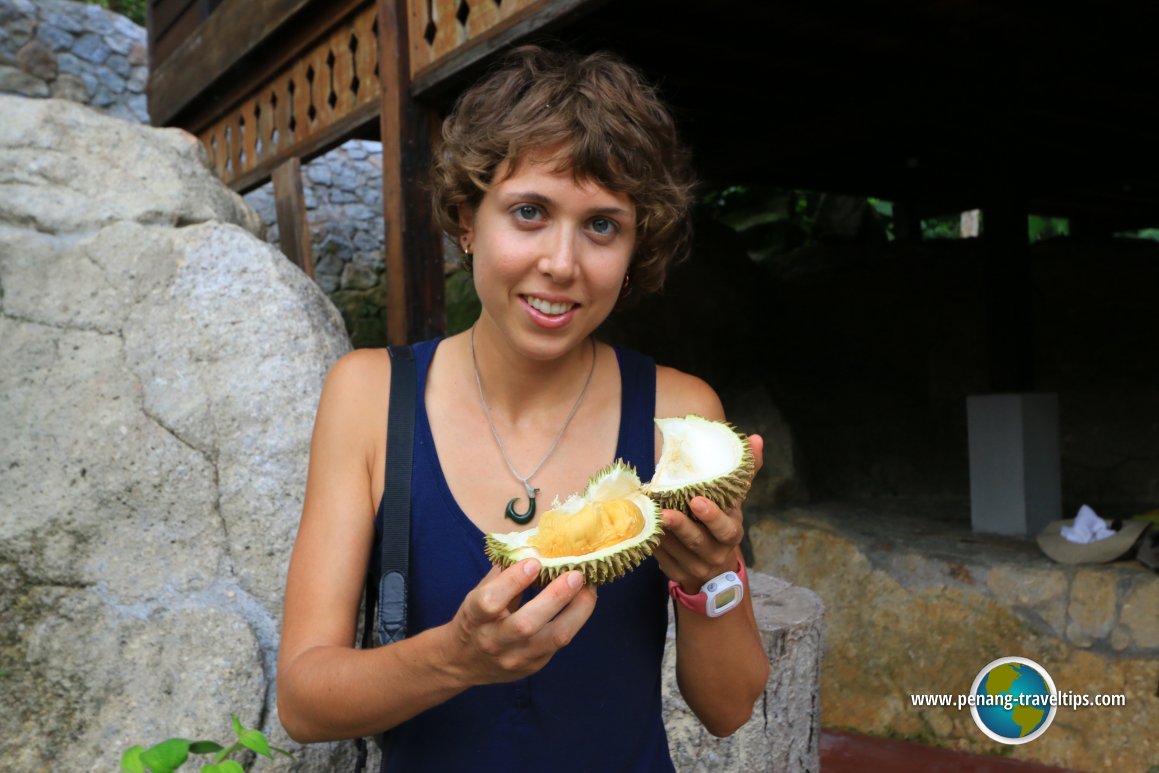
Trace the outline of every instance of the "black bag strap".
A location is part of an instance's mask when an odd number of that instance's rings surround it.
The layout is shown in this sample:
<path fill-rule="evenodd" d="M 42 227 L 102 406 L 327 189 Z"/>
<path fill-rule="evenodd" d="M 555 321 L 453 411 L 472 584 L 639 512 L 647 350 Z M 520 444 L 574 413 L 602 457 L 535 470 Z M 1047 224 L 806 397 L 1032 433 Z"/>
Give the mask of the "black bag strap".
<path fill-rule="evenodd" d="M 375 632 L 379 646 L 402 640 L 407 636 L 407 589 L 409 574 L 410 512 L 414 423 L 417 383 L 413 351 L 410 346 L 389 347 L 392 359 L 391 391 L 386 446 L 386 464 L 383 499 L 383 519 L 380 545 L 379 578 Z"/>
<path fill-rule="evenodd" d="M 413 349 L 409 346 L 393 346 L 388 348 L 392 363 L 386 447 L 386 464 L 382 502 L 383 516 L 379 547 L 378 577 L 368 573 L 363 613 L 362 649 L 369 649 L 376 640 L 379 646 L 402 640 L 407 636 L 407 604 L 409 569 L 410 502 L 415 408 L 417 397 L 417 377 Z M 368 748 L 363 738 L 356 739 L 357 751 L 355 773 L 362 773 L 366 765 Z M 385 747 L 385 738 L 381 735 L 375 738 L 380 747 Z"/>

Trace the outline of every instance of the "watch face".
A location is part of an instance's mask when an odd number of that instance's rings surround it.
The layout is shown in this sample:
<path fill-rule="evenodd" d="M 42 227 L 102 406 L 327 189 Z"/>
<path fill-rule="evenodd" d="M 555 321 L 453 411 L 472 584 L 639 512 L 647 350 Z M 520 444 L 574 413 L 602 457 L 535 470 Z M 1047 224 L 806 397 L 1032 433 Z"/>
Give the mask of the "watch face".
<path fill-rule="evenodd" d="M 712 598 L 714 609 L 717 611 L 721 611 L 737 600 L 738 592 L 738 588 L 735 586 L 729 588 Z"/>

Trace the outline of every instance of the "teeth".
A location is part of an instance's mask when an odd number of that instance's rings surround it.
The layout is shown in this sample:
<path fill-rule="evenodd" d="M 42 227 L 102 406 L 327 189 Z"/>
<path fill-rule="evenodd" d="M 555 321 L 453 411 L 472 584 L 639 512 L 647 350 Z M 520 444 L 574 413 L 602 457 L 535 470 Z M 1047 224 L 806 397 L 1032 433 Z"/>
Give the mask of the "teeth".
<path fill-rule="evenodd" d="M 544 314 L 555 315 L 560 315 L 570 310 L 575 305 L 571 303 L 552 303 L 532 296 L 528 296 L 527 301 L 530 306 Z"/>

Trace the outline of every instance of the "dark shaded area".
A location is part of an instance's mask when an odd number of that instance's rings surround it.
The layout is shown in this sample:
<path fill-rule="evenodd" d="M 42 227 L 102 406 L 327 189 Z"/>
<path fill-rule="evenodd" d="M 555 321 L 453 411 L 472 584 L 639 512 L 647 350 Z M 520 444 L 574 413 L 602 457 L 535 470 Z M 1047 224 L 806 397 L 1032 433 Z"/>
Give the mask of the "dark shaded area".
<path fill-rule="evenodd" d="M 1120 230 L 1156 222 L 1159 203 L 1159 158 L 1149 151 L 1159 108 L 1150 96 L 1159 73 L 1150 38 L 1158 19 L 1155 6 L 1136 3 L 1043 5 L 935 0 L 887 3 L 821 2 L 751 3 L 734 0 L 712 3 L 677 0 L 668 3 L 622 2 L 608 4 L 558 33 L 582 48 L 612 48 L 649 72 L 675 107 L 695 151 L 698 169 L 711 181 L 730 184 L 763 181 L 794 187 L 872 195 L 910 203 L 917 216 L 974 208 L 996 193 L 1022 192 L 1033 212 L 1074 216 Z"/>
<path fill-rule="evenodd" d="M 904 498 L 966 502 L 968 498 L 966 396 L 988 391 L 982 240 L 901 243 L 817 242 L 760 266 L 748 260 L 733 238 L 710 225 L 700 228 L 693 260 L 675 270 L 664 294 L 614 316 L 607 328 L 608 337 L 653 353 L 659 361 L 702 376 L 721 392 L 762 382 L 785 417 L 805 457 L 808 489 L 815 499 Z M 1159 490 L 1159 363 L 1150 353 L 1159 337 L 1159 316 L 1154 313 L 1153 288 L 1159 285 L 1159 244 L 1112 239 L 1095 243 L 1058 239 L 1030 247 L 1032 289 L 1024 304 L 1035 320 L 1034 361 L 1039 390 L 1059 393 L 1065 512 L 1085 502 L 1108 514 L 1128 515 L 1154 506 Z"/>

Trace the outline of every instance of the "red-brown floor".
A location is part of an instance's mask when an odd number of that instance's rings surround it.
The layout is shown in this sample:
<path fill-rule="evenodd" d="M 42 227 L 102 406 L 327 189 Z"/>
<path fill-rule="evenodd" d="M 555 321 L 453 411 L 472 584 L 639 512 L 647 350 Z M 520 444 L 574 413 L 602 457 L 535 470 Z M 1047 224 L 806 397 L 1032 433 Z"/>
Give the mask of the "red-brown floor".
<path fill-rule="evenodd" d="M 1052 767 L 1041 764 L 936 748 L 917 744 L 850 733 L 826 730 L 822 732 L 820 743 L 821 773 L 1078 773 L 1068 769 Z"/>

